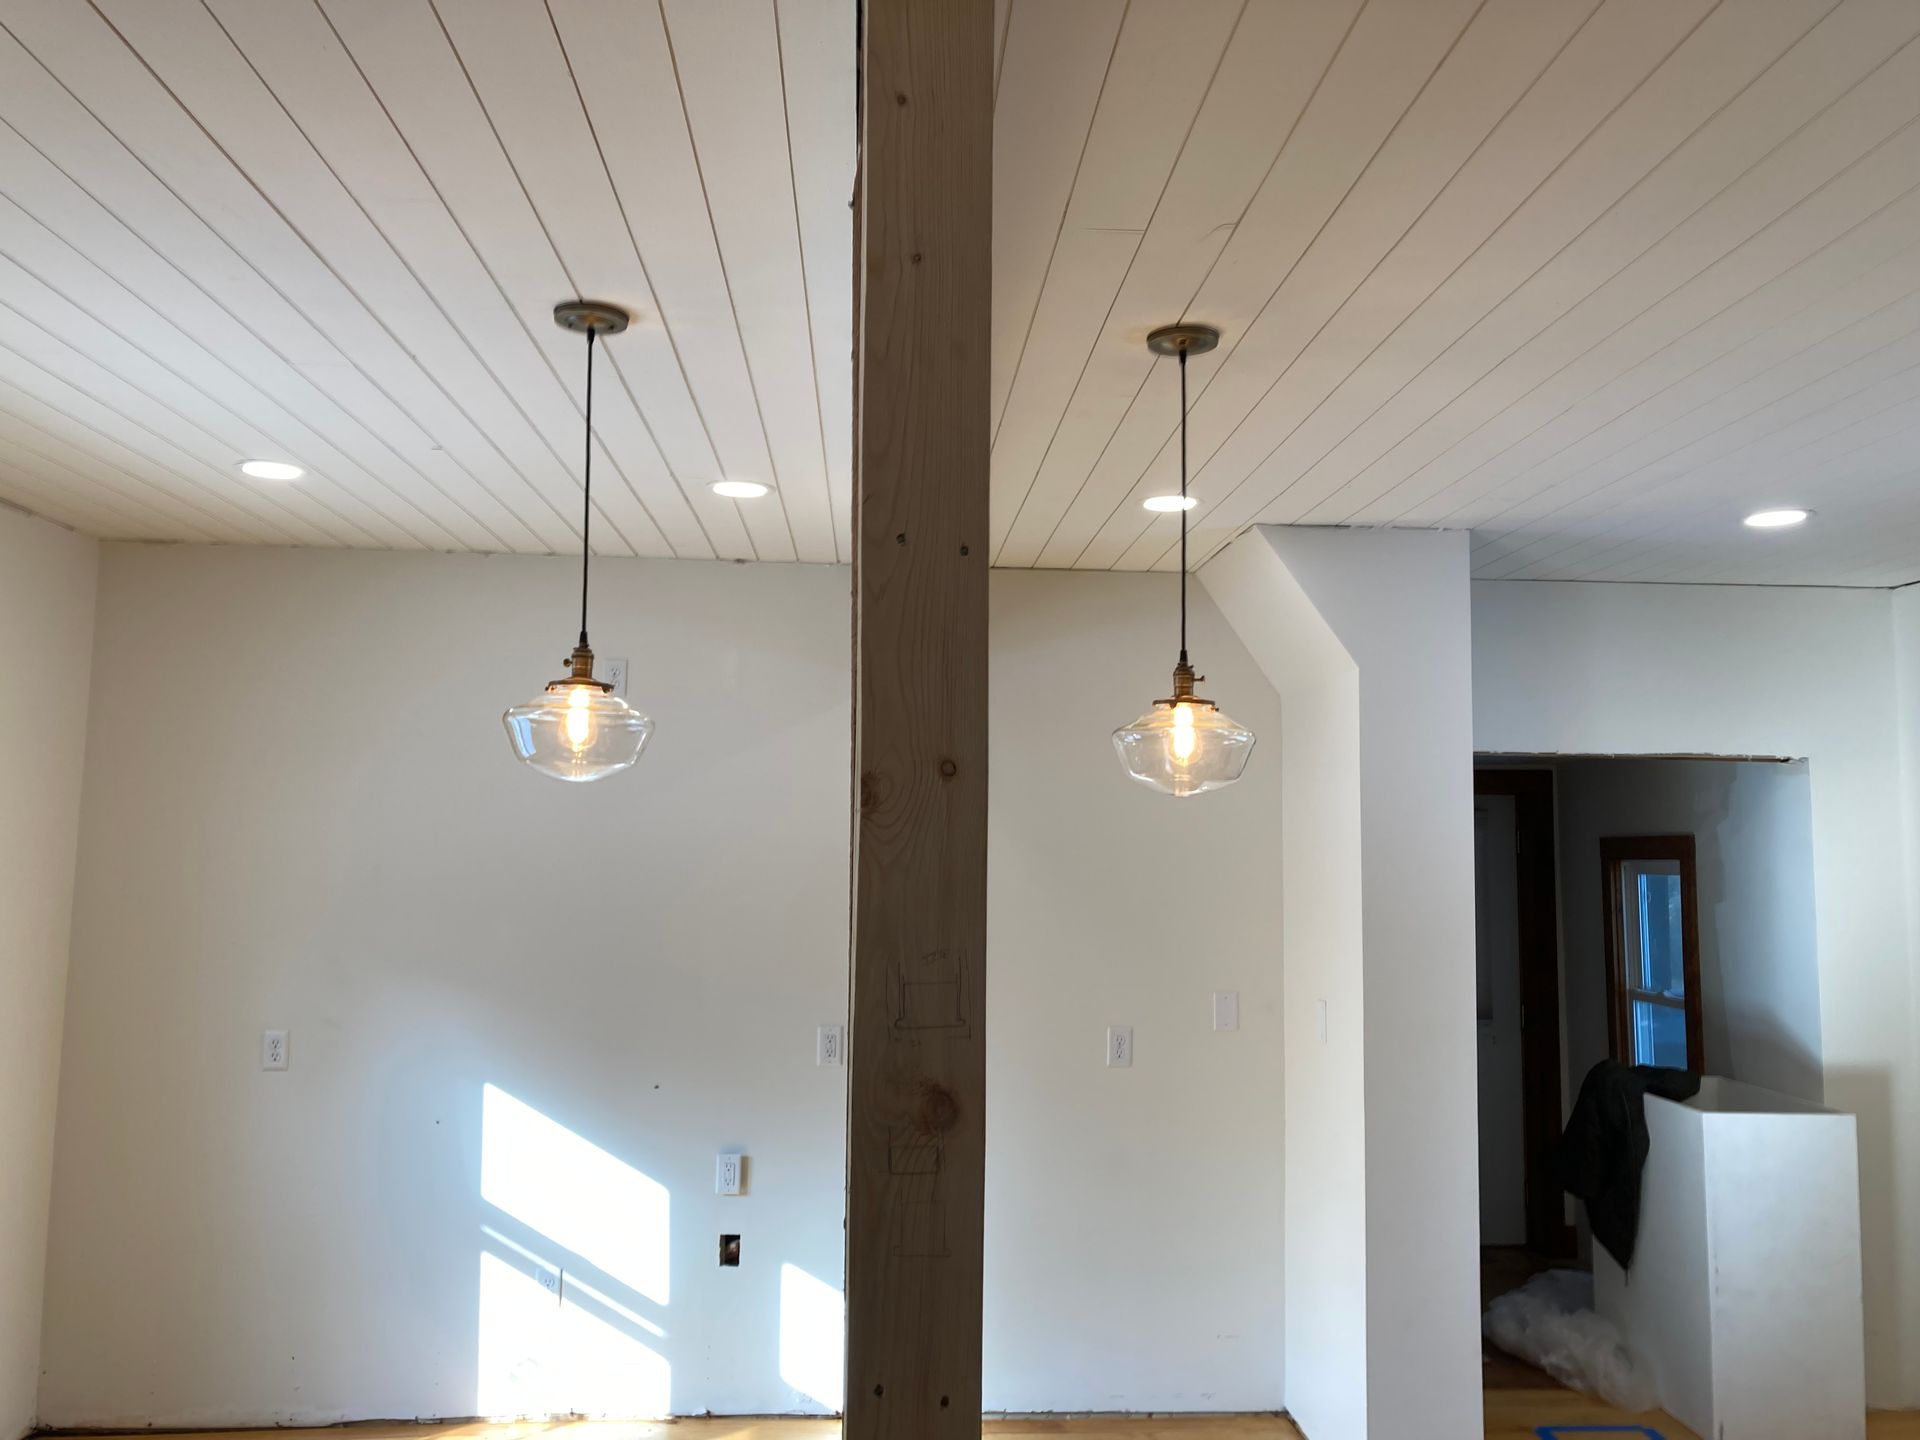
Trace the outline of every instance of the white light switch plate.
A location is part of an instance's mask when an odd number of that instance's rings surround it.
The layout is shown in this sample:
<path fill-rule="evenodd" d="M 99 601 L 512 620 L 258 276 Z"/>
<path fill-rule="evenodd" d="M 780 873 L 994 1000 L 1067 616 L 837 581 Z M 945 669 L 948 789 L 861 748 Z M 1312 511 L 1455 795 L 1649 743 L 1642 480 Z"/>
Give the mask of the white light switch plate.
<path fill-rule="evenodd" d="M 1106 1030 L 1106 1065 L 1110 1068 L 1128 1068 L 1132 1067 L 1134 1049 L 1133 1030 L 1131 1026 L 1111 1025 Z"/>
<path fill-rule="evenodd" d="M 816 1066 L 833 1067 L 844 1065 L 844 1027 L 837 1025 L 823 1025 L 818 1028 L 816 1048 Z"/>
<path fill-rule="evenodd" d="M 288 1069 L 288 1031 L 280 1029 L 271 1029 L 262 1031 L 261 1044 L 261 1069 L 268 1071 L 283 1071 Z"/>
<path fill-rule="evenodd" d="M 1233 1031 L 1239 1029 L 1239 994 L 1234 991 L 1219 991 L 1212 994 L 1212 1028 L 1217 1031 Z"/>
<path fill-rule="evenodd" d="M 745 1155 L 733 1152 L 726 1152 L 718 1155 L 716 1161 L 716 1194 L 723 1196 L 738 1196 L 743 1193 L 744 1181 Z"/>

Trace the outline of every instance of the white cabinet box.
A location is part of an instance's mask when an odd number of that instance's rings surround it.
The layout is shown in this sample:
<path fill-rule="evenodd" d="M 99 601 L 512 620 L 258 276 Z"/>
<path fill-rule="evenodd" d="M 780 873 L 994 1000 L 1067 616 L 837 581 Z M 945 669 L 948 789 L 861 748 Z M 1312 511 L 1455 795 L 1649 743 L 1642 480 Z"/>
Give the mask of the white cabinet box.
<path fill-rule="evenodd" d="M 1696 1098 L 1681 1104 L 1649 1096 L 1644 1104 L 1651 1145 L 1643 1177 L 1640 1223 L 1631 1271 L 1624 1274 L 1600 1246 L 1594 1250 L 1596 1308 L 1621 1329 L 1630 1350 L 1654 1377 L 1664 1409 L 1708 1440 L 1859 1440 L 1864 1434 L 1865 1391 L 1855 1118 L 1722 1077 L 1706 1077 Z"/>

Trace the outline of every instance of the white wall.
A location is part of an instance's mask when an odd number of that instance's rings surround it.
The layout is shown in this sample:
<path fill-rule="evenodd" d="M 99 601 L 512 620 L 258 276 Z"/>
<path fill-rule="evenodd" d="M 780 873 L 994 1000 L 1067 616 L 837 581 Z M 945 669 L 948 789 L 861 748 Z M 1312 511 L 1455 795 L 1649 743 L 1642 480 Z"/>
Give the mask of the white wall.
<path fill-rule="evenodd" d="M 42 1419 L 60 1425 L 221 1425 L 551 1409 L 779 1412 L 837 1401 L 844 1072 L 814 1067 L 814 1028 L 845 1012 L 848 857 L 848 572 L 838 569 L 622 561 L 596 566 L 594 639 L 601 656 L 631 659 L 633 696 L 661 725 L 641 766 L 600 786 L 562 787 L 512 763 L 497 715 L 555 673 L 571 637 L 572 561 L 105 546 L 49 1270 Z M 995 579 L 993 964 L 988 1405 L 1018 1409 L 1271 1404 L 1278 1393 L 1280 1115 L 1274 927 L 1261 778 L 1184 809 L 1128 785 L 1105 737 L 1164 685 L 1171 591 L 1164 578 Z M 1202 614 L 1237 702 L 1257 724 L 1275 705 L 1217 620 Z M 1100 1068 L 1100 1030 L 1112 1019 L 1135 1024 L 1140 1055 L 1131 1073 Z M 748 1151 L 749 1196 L 713 1197 L 713 1153 Z M 1244 1030 L 1216 1037 L 1206 1027 L 1210 989 L 1241 989 Z M 291 1029 L 291 1070 L 259 1070 L 259 1030 Z M 549 1262 L 588 1286 L 557 1307 L 534 1277 Z M 1165 943 L 1186 896 L 1206 958 Z M 740 1270 L 715 1265 L 721 1230 L 745 1236 Z M 1190 1224 L 1193 1243 L 1160 1262 L 1170 1232 Z"/>
<path fill-rule="evenodd" d="M 1816 1102 L 1822 1099 L 1819 978 L 1815 939 L 1810 778 L 1806 763 L 1595 759 L 1565 762 L 1557 767 L 1558 849 L 1562 874 L 1563 984 L 1568 1069 L 1576 1082 L 1610 1050 L 1598 841 L 1607 836 L 1685 834 L 1694 835 L 1705 1071 Z"/>
<path fill-rule="evenodd" d="M 1207 588 L 1284 698 L 1288 756 L 1284 786 L 1288 980 L 1288 1406 L 1317 1440 L 1416 1433 L 1477 1434 L 1481 1422 L 1477 1243 L 1471 712 L 1467 546 L 1464 534 L 1257 527 L 1214 558 L 1202 573 Z"/>
<path fill-rule="evenodd" d="M 88 705 L 97 545 L 59 527 L 0 507 L 0 1438 L 30 1430 L 35 1419 L 49 1194 L 53 1162 L 56 1095 Z"/>
<path fill-rule="evenodd" d="M 1179 801 L 1127 780 L 1108 736 L 1167 692 L 1175 649 L 1176 583 L 1164 576 L 999 572 L 993 575 L 985 1383 L 990 1410 L 1272 1410 L 1281 1404 L 1283 1079 L 1280 869 L 1281 719 L 1278 698 L 1202 592 L 1193 594 L 1191 647 L 1210 696 L 1259 736 L 1243 782 L 1225 791 Z M 1111 1022 L 1133 1026 L 1136 1052 L 1132 1069 L 1103 1067 L 1104 1028 Z M 1211 1030 L 1212 991 L 1240 993 L 1240 1030 Z"/>
<path fill-rule="evenodd" d="M 1822 1075 L 1826 1103 L 1859 1116 L 1869 1399 L 1880 1406 L 1920 1404 L 1920 1106 L 1907 909 L 1912 880 L 1898 799 L 1902 774 L 1890 596 L 1868 591 L 1492 582 L 1473 586 L 1474 742 L 1483 751 L 1524 753 L 1789 755 L 1809 760 Z"/>

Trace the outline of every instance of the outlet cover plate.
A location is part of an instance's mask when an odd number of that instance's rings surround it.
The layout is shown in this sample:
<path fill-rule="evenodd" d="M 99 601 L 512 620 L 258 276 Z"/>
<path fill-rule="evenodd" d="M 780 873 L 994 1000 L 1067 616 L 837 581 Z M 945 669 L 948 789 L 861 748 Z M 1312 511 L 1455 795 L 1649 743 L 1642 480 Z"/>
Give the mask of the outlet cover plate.
<path fill-rule="evenodd" d="M 261 1069 L 268 1071 L 284 1071 L 288 1069 L 288 1032 L 283 1029 L 270 1029 L 262 1031 L 261 1044 Z"/>
<path fill-rule="evenodd" d="M 1106 1034 L 1106 1064 L 1108 1068 L 1130 1068 L 1133 1063 L 1134 1048 L 1133 1027 L 1124 1025 L 1109 1025 Z"/>

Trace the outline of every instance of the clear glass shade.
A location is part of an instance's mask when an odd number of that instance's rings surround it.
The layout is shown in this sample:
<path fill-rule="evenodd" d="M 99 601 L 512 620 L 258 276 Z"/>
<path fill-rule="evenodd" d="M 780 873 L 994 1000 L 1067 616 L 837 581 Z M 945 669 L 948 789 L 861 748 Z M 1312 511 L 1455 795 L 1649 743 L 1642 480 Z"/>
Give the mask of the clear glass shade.
<path fill-rule="evenodd" d="M 1112 733 L 1115 748 L 1132 779 L 1168 794 L 1184 797 L 1222 788 L 1241 778 L 1255 742 L 1255 735 L 1205 700 L 1158 701 L 1149 713 Z"/>
<path fill-rule="evenodd" d="M 597 684 L 563 680 L 552 683 L 535 701 L 508 710 L 502 718 L 517 757 L 540 772 L 567 781 L 592 781 L 634 765 L 653 731 L 652 720 Z"/>

